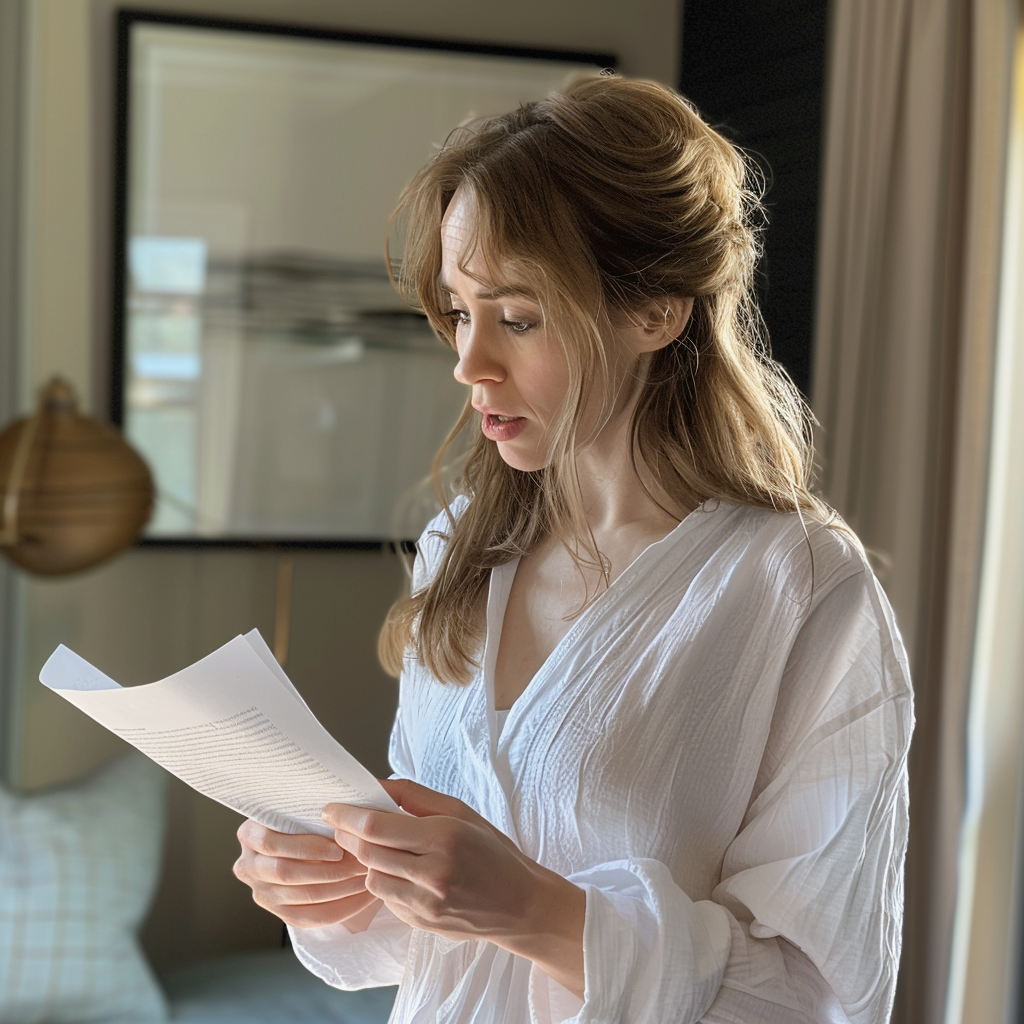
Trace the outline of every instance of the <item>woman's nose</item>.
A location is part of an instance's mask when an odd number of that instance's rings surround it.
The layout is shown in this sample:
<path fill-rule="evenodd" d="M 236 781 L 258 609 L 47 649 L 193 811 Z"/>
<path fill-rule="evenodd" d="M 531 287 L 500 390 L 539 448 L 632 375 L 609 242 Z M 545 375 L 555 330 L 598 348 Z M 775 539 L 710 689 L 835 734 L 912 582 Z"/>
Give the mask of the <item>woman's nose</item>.
<path fill-rule="evenodd" d="M 492 341 L 474 325 L 463 331 L 463 336 L 457 339 L 457 349 L 459 358 L 454 370 L 454 377 L 461 383 L 469 386 L 485 382 L 499 382 L 505 378 L 505 371 L 498 358 Z"/>

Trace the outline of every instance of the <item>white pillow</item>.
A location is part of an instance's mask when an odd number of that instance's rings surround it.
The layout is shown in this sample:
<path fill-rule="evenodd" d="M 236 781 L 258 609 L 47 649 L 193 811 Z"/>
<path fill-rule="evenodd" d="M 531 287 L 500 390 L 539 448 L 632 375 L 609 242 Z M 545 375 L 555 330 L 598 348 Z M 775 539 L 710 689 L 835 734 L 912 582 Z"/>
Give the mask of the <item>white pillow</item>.
<path fill-rule="evenodd" d="M 78 783 L 31 795 L 14 795 L 0 788 L 0 1020 L 6 1024 L 66 1024 L 158 1021 L 167 1018 L 166 1002 L 137 942 L 136 934 L 150 904 L 158 876 L 164 824 L 165 773 L 145 757 L 133 752 L 115 760 Z"/>

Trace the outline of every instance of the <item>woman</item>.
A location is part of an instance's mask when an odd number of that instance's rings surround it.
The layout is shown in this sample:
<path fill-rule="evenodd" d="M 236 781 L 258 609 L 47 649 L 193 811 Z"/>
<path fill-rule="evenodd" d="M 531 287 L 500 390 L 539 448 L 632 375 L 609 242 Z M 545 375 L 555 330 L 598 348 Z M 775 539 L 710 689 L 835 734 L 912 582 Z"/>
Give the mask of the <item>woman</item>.
<path fill-rule="evenodd" d="M 809 490 L 805 409 L 783 373 L 762 355 L 752 291 L 758 207 L 742 157 L 672 92 L 653 84 L 599 76 L 509 114 L 459 129 L 405 191 L 396 217 L 405 232 L 399 284 L 458 354 L 455 376 L 472 391 L 464 425 L 479 432 L 454 499 L 421 537 L 410 596 L 394 607 L 381 637 L 382 661 L 402 678 L 387 787 L 407 816 L 332 805 L 324 810 L 337 838 L 280 835 L 247 821 L 236 871 L 260 903 L 289 922 L 299 959 L 331 984 L 353 988 L 402 982 L 392 1020 L 463 1022 L 884 1022 L 889 1016 L 899 950 L 906 801 L 905 763 L 912 718 L 905 656 L 887 604 L 854 537 Z"/>

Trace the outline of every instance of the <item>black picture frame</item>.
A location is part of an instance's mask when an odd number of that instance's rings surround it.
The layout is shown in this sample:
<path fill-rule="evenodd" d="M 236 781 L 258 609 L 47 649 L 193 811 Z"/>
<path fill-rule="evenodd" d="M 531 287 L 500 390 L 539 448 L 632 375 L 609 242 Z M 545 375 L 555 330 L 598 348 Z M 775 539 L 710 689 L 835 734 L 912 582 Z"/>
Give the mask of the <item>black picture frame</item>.
<path fill-rule="evenodd" d="M 616 56 L 606 53 L 350 31 L 270 22 L 236 20 L 125 8 L 116 12 L 115 144 L 113 221 L 112 330 L 110 357 L 110 414 L 112 422 L 124 428 L 126 421 L 126 389 L 129 379 L 127 352 L 130 206 L 131 200 L 132 47 L 134 33 L 141 27 L 165 26 L 176 31 L 191 30 L 250 38 L 256 37 L 288 39 L 384 48 L 395 51 L 420 51 L 570 64 L 585 69 L 615 68 Z M 395 538 L 338 535 L 292 536 L 277 531 L 212 536 L 197 534 L 144 536 L 139 543 L 148 547 L 181 548 L 351 549 L 369 550 L 397 542 Z"/>

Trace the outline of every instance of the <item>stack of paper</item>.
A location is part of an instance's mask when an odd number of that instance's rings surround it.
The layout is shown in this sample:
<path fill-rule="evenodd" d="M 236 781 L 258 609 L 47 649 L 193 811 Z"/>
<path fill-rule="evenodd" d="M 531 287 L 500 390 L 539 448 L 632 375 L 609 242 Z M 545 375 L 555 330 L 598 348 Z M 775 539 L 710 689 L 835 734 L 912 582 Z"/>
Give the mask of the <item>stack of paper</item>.
<path fill-rule="evenodd" d="M 330 736 L 309 709 L 256 629 L 235 639 L 189 667 L 159 682 L 125 689 L 62 644 L 49 658 L 41 671 L 40 681 L 200 792 L 278 832 L 334 834 L 321 819 L 322 807 L 335 801 L 391 811 L 400 810 L 372 774 Z"/>

